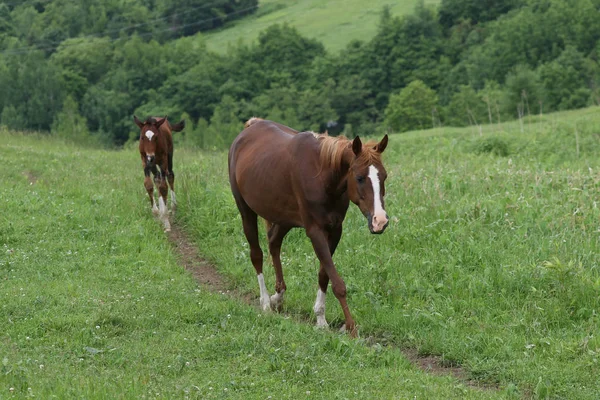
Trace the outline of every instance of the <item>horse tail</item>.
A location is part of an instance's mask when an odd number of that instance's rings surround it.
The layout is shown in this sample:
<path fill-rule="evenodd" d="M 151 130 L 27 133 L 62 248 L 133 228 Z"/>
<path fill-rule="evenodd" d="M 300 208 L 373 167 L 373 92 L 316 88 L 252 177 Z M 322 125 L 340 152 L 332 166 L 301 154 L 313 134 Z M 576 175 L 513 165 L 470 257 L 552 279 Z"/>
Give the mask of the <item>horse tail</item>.
<path fill-rule="evenodd" d="M 179 132 L 183 130 L 185 126 L 185 120 L 181 120 L 181 121 L 175 124 L 170 124 L 171 128 L 172 131 Z"/>
<path fill-rule="evenodd" d="M 248 128 L 249 127 L 255 123 L 264 119 L 256 117 L 251 117 L 244 125 L 244 129 Z"/>
<path fill-rule="evenodd" d="M 264 224 L 267 234 L 267 240 L 268 238 L 268 233 L 271 228 L 273 225 L 273 223 L 265 219 L 263 219 Z M 272 264 L 272 256 L 269 250 L 266 263 L 268 264 Z"/>
<path fill-rule="evenodd" d="M 269 221 L 265 219 L 264 218 L 264 222 L 265 228 L 267 232 L 268 234 L 268 232 L 272 226 L 274 224 Z"/>

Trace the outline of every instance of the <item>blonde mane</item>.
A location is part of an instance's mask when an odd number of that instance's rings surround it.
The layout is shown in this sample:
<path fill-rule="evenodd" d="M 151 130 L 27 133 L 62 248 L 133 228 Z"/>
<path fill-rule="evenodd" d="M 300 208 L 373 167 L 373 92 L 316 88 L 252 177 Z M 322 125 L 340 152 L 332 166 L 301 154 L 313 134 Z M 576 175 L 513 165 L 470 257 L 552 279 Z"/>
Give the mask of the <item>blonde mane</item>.
<path fill-rule="evenodd" d="M 244 129 L 248 128 L 249 127 L 256 122 L 264 120 L 261 118 L 257 117 L 253 117 L 246 121 L 246 123 L 244 125 Z"/>
<path fill-rule="evenodd" d="M 347 150 L 352 151 L 352 140 L 341 135 L 336 137 L 325 134 L 317 134 L 313 132 L 313 135 L 319 140 L 320 148 L 320 161 L 322 168 L 329 168 L 337 170 L 341 169 L 344 154 Z M 372 140 L 362 144 L 362 150 L 360 155 L 353 161 L 362 165 L 369 165 L 374 163 L 380 161 L 380 154 L 376 149 L 377 141 Z"/>

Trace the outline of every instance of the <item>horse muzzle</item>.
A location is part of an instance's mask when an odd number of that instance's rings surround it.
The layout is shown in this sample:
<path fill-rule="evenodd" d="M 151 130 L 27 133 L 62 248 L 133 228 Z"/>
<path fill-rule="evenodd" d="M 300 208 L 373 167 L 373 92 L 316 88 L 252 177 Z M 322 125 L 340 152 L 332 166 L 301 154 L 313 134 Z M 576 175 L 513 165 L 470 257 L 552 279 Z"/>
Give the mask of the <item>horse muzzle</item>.
<path fill-rule="evenodd" d="M 389 223 L 389 219 L 387 214 L 373 216 L 370 214 L 367 216 L 369 229 L 372 234 L 382 234 L 387 227 Z"/>
<path fill-rule="evenodd" d="M 148 167 L 153 167 L 155 164 L 155 156 L 153 155 L 151 156 L 147 156 L 146 159 L 146 163 Z"/>

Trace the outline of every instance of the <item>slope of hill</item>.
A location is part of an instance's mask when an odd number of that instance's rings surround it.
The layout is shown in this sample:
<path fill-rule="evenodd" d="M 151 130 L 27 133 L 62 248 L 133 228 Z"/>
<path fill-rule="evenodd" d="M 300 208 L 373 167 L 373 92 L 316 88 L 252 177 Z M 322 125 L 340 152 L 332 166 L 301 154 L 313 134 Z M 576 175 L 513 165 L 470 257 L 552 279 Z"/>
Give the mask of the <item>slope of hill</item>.
<path fill-rule="evenodd" d="M 329 51 L 336 52 L 345 47 L 350 41 L 355 39 L 368 40 L 375 34 L 378 20 L 383 7 L 389 5 L 392 15 L 402 15 L 410 13 L 419 0 L 404 0 L 393 2 L 386 0 L 372 0 L 368 2 L 361 0 L 296 0 L 292 1 L 280 0 L 260 0 L 259 9 L 255 15 L 247 17 L 220 31 L 204 35 L 209 49 L 219 52 L 225 52 L 229 44 L 234 44 L 239 40 L 248 43 L 257 39 L 259 33 L 272 24 L 281 23 L 287 23 L 297 28 L 303 36 L 320 40 Z M 438 4 L 441 0 L 424 0 L 427 6 L 433 6 Z"/>

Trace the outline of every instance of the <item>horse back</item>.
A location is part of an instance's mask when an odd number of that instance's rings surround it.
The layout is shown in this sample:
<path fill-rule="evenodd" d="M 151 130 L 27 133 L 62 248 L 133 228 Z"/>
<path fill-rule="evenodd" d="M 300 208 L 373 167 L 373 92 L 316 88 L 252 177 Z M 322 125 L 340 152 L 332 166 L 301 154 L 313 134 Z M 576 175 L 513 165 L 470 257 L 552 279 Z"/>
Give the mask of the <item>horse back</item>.
<path fill-rule="evenodd" d="M 271 121 L 261 120 L 253 123 L 241 132 L 232 144 L 229 154 L 229 177 L 232 190 L 236 201 L 242 200 L 260 216 L 271 222 L 296 226 L 302 226 L 307 202 L 319 201 L 323 194 L 322 187 L 315 183 L 321 179 L 318 175 L 319 143 L 311 133 L 302 133 L 280 124 Z M 311 187 L 311 181 L 318 186 Z"/>

